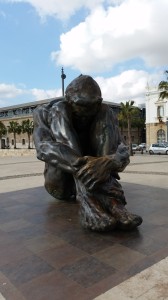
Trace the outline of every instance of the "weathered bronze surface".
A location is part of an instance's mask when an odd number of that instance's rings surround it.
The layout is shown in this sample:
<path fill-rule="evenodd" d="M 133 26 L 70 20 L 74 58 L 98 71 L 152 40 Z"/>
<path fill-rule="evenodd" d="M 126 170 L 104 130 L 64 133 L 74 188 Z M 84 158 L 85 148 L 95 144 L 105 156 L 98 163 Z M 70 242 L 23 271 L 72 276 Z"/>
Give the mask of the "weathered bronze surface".
<path fill-rule="evenodd" d="M 84 75 L 80 75 L 69 84 L 65 92 L 65 98 L 56 99 L 48 104 L 41 106 L 34 111 L 34 140 L 37 153 L 37 158 L 45 162 L 45 168 L 44 173 L 46 190 L 54 197 L 61 200 L 69 200 L 76 199 L 80 204 L 80 219 L 84 228 L 88 228 L 97 231 L 104 231 L 111 230 L 118 228 L 125 230 L 129 230 L 139 226 L 142 222 L 142 218 L 127 211 L 125 207 L 126 203 L 124 193 L 120 184 L 118 172 L 122 172 L 129 163 L 129 155 L 126 147 L 121 139 L 116 119 L 111 108 L 102 102 L 102 97 L 100 88 L 97 83 L 92 77 Z"/>

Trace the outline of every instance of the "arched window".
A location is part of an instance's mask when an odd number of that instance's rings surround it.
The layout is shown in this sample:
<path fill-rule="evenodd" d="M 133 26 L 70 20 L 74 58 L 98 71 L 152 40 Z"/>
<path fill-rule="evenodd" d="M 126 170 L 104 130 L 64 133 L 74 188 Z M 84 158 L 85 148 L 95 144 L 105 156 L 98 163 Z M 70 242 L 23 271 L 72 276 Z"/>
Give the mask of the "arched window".
<path fill-rule="evenodd" d="M 157 135 L 157 142 L 160 143 L 165 142 L 165 135 L 166 137 L 165 132 L 163 129 L 159 129 L 161 130 L 158 130 Z"/>

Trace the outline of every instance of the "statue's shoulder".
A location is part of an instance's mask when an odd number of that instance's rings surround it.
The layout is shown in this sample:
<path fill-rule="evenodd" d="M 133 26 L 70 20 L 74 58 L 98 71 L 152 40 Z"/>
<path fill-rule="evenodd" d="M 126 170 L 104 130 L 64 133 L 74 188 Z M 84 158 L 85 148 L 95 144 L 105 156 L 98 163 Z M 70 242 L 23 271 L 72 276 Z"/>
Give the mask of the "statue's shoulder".
<path fill-rule="evenodd" d="M 34 109 L 33 113 L 33 117 L 35 124 L 41 122 L 39 123 L 44 122 L 44 123 L 48 122 L 48 118 L 50 118 L 50 116 L 52 113 L 52 109 L 57 105 L 58 105 L 59 102 L 64 101 L 64 98 L 62 97 L 58 98 L 56 98 L 49 102 L 44 104 L 39 105 Z"/>
<path fill-rule="evenodd" d="M 33 113 L 35 114 L 33 115 L 37 115 L 45 113 L 49 113 L 52 109 L 52 108 L 57 107 L 58 103 L 63 102 L 66 100 L 62 97 L 58 98 L 56 98 L 49 102 L 44 104 L 39 105 L 35 108 Z"/>
<path fill-rule="evenodd" d="M 54 103 L 53 104 L 50 108 L 50 114 L 51 116 L 55 116 L 55 114 L 59 114 L 58 113 L 63 116 L 64 115 L 68 112 L 68 100 L 67 102 L 66 98 L 63 98 L 58 101 Z"/>

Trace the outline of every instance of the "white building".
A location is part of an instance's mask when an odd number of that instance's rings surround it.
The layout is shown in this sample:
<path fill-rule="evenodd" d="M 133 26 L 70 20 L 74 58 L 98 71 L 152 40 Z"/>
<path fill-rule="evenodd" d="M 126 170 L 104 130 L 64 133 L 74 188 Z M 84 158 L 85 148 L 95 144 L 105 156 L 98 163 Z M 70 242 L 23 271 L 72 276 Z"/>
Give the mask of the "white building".
<path fill-rule="evenodd" d="M 159 93 L 160 93 L 157 88 L 148 88 L 147 92 L 146 93 L 146 139 L 147 147 L 149 147 L 152 143 L 168 141 L 168 99 L 159 99 Z"/>

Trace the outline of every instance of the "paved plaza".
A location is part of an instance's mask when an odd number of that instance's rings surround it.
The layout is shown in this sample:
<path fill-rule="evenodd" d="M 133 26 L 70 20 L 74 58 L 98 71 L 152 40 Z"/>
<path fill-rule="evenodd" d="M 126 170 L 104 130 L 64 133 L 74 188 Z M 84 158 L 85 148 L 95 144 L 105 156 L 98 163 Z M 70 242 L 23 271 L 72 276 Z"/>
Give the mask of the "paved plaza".
<path fill-rule="evenodd" d="M 78 204 L 74 202 L 69 203 L 56 200 L 47 193 L 44 188 L 43 170 L 44 164 L 37 160 L 35 156 L 19 157 L 0 157 L 0 244 L 0 300 L 112 300 L 127 300 L 132 299 L 149 300 L 163 300 L 168 299 L 168 174 L 168 156 L 143 154 L 138 153 L 131 157 L 131 162 L 124 172 L 120 174 L 121 180 L 128 204 L 127 209 L 143 217 L 143 223 L 138 229 L 131 232 L 116 231 L 107 233 L 95 233 L 81 229 L 78 217 Z"/>

